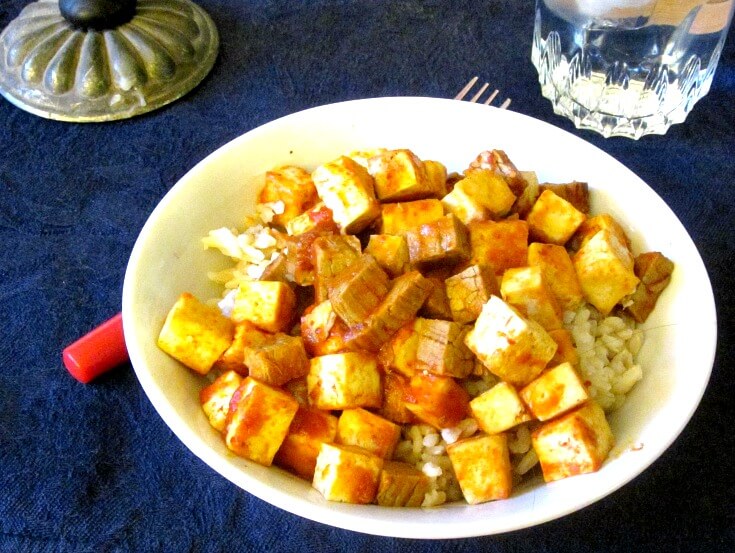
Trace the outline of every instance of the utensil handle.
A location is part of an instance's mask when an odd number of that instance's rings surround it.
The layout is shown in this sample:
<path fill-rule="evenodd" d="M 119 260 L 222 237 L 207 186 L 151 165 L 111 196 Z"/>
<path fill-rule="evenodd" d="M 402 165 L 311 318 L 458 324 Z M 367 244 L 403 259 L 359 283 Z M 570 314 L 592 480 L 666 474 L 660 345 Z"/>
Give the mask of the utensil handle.
<path fill-rule="evenodd" d="M 123 363 L 129 359 L 124 338 L 122 322 L 122 313 L 118 314 L 102 324 L 64 349 L 62 355 L 63 363 L 71 375 L 82 383 L 88 383 L 102 374 Z"/>

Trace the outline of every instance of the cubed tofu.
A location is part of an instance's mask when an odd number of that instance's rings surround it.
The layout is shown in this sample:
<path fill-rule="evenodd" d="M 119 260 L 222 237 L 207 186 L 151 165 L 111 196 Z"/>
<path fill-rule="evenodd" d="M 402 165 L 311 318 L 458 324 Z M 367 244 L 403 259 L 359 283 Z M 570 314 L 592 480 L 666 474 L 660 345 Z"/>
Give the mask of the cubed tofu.
<path fill-rule="evenodd" d="M 374 356 L 361 352 L 347 352 L 320 356 L 312 358 L 310 362 L 310 371 L 307 377 L 307 382 L 310 404 L 320 409 L 335 410 L 361 407 L 378 408 L 382 405 L 382 395 L 381 376 Z"/>
<path fill-rule="evenodd" d="M 376 149 L 359 150 L 350 152 L 346 157 L 349 157 L 362 166 L 366 169 L 368 169 L 369 161 L 372 157 L 383 155 L 387 150 L 384 148 L 374 148 Z"/>
<path fill-rule="evenodd" d="M 205 305 L 190 293 L 182 293 L 167 315 L 157 341 L 158 347 L 169 355 L 196 372 L 202 374 L 207 374 L 214 364 L 232 343 L 235 329 L 233 323 L 216 308 Z"/>
<path fill-rule="evenodd" d="M 337 319 L 337 316 L 333 309 L 330 301 L 326 300 L 312 307 L 307 309 L 301 317 L 301 321 L 300 328 L 302 337 L 308 350 L 317 343 L 326 341 Z"/>
<path fill-rule="evenodd" d="M 562 310 L 576 310 L 581 304 L 584 298 L 574 267 L 568 252 L 563 246 L 533 242 L 528 246 L 528 264 L 535 267 L 539 267 L 543 276 L 543 280 L 556 297 Z"/>
<path fill-rule="evenodd" d="M 398 330 L 389 341 L 381 349 L 379 353 L 380 362 L 383 367 L 409 377 L 416 373 L 419 369 L 417 365 L 417 353 L 419 336 L 415 329 L 415 322 L 413 320 Z"/>
<path fill-rule="evenodd" d="M 474 221 L 482 221 L 491 219 L 490 214 L 471 193 L 470 184 L 464 178 L 456 182 L 451 191 L 442 198 L 442 204 L 447 213 L 451 213 L 466 225 Z"/>
<path fill-rule="evenodd" d="M 580 474 L 588 473 L 597 471 L 607 457 L 614 444 L 614 437 L 601 407 L 592 401 L 588 401 L 584 405 L 565 415 L 547 422 L 532 433 L 532 445 L 538 456 L 545 482 L 549 482 Z"/>
<path fill-rule="evenodd" d="M 291 423 L 299 407 L 298 402 L 288 393 L 258 381 L 251 377 L 246 377 L 232 397 L 226 422 L 225 441 L 228 448 L 236 454 L 266 466 L 270 466 L 276 453 L 287 435 Z"/>
<path fill-rule="evenodd" d="M 501 381 L 485 392 L 470 401 L 470 410 L 479 427 L 488 434 L 497 434 L 505 431 L 519 424 L 532 420 L 532 418 L 514 387 L 508 383 Z"/>
<path fill-rule="evenodd" d="M 523 172 L 519 171 L 506 153 L 502 150 L 482 151 L 465 171 L 465 174 L 477 169 L 484 170 L 491 169 L 504 177 L 514 195 L 518 196 L 521 195 L 527 185 Z"/>
<path fill-rule="evenodd" d="M 590 213 L 589 192 L 588 185 L 586 182 L 572 181 L 572 182 L 560 184 L 546 183 L 539 186 L 539 192 L 546 190 L 550 190 L 573 205 L 578 210 L 586 215 Z"/>
<path fill-rule="evenodd" d="M 491 373 L 516 386 L 524 386 L 539 375 L 554 355 L 557 345 L 541 325 L 532 320 L 525 318 L 516 310 L 497 296 L 492 296 L 485 305 L 473 328 L 465 337 L 465 343 Z"/>
<path fill-rule="evenodd" d="M 449 214 L 430 223 L 425 224 L 406 232 L 411 265 L 421 270 L 425 270 L 438 265 L 449 265 L 467 261 L 470 256 L 470 246 L 466 227 L 453 215 Z"/>
<path fill-rule="evenodd" d="M 223 371 L 233 370 L 244 376 L 248 376 L 248 368 L 245 363 L 244 356 L 245 348 L 258 345 L 265 343 L 268 339 L 269 334 L 257 328 L 248 322 L 235 325 L 234 337 L 230 346 L 220 357 L 212 368 Z"/>
<path fill-rule="evenodd" d="M 472 372 L 474 367 L 474 358 L 471 352 L 464 343 L 464 338 L 469 328 L 456 322 L 450 321 L 417 318 L 414 323 L 414 328 L 417 338 L 415 360 L 413 367 L 418 370 L 427 371 L 433 374 L 458 378 L 464 378 Z"/>
<path fill-rule="evenodd" d="M 322 443 L 317 460 L 312 485 L 326 500 L 358 504 L 368 504 L 374 501 L 377 493 L 379 478 L 384 462 L 382 458 L 359 447 Z"/>
<path fill-rule="evenodd" d="M 640 281 L 635 291 L 626 303 L 626 311 L 639 323 L 643 323 L 654 309 L 660 295 L 669 284 L 674 267 L 674 263 L 659 252 L 646 252 L 635 257 L 634 270 Z"/>
<path fill-rule="evenodd" d="M 380 267 L 373 256 L 367 254 L 363 254 L 347 267 L 338 273 L 332 280 L 329 291 L 329 298 L 336 313 L 348 326 L 355 326 L 364 322 L 377 308 L 388 293 L 390 286 L 388 275 Z"/>
<path fill-rule="evenodd" d="M 601 230 L 606 230 L 615 235 L 617 239 L 629 249 L 631 248 L 630 240 L 622 226 L 616 221 L 611 214 L 603 213 L 587 218 L 580 226 L 568 244 L 573 251 L 580 249 L 585 243 Z"/>
<path fill-rule="evenodd" d="M 338 420 L 336 444 L 359 446 L 384 459 L 391 459 L 401 435 L 400 426 L 380 416 L 361 408 L 343 410 Z"/>
<path fill-rule="evenodd" d="M 323 202 L 319 202 L 310 209 L 288 221 L 285 225 L 286 230 L 288 235 L 293 236 L 298 236 L 317 229 L 321 226 L 324 226 L 324 220 L 333 221 L 333 213 Z"/>
<path fill-rule="evenodd" d="M 259 193 L 258 204 L 283 202 L 283 211 L 274 215 L 272 222 L 276 225 L 283 227 L 291 220 L 316 204 L 318 200 L 317 192 L 309 172 L 299 166 L 284 166 L 266 172 L 264 186 Z"/>
<path fill-rule="evenodd" d="M 295 315 L 296 297 L 294 292 L 288 284 L 278 281 L 250 281 L 240 283 L 230 318 L 236 323 L 248 322 L 263 330 L 274 333 L 279 332 L 289 327 Z"/>
<path fill-rule="evenodd" d="M 589 397 L 585 387 L 571 363 L 563 363 L 545 371 L 537 378 L 520 390 L 519 395 L 536 418 L 541 421 L 546 421 L 562 414 L 584 403 Z"/>
<path fill-rule="evenodd" d="M 377 411 L 381 416 L 397 424 L 411 424 L 417 421 L 412 412 L 407 409 L 405 404 L 408 396 L 409 382 L 408 378 L 396 372 L 389 371 L 384 375 L 383 394 L 383 406 Z"/>
<path fill-rule="evenodd" d="M 493 435 L 482 435 L 461 440 L 447 446 L 447 452 L 465 500 L 472 505 L 489 501 L 508 498 L 512 490 L 512 475 L 507 438 L 503 433 Z"/>
<path fill-rule="evenodd" d="M 516 197 L 511 191 L 503 176 L 491 170 L 478 169 L 467 173 L 465 178 L 455 183 L 451 193 L 441 199 L 447 211 L 454 213 L 463 223 L 467 224 L 474 220 L 496 219 L 505 216 L 516 201 Z"/>
<path fill-rule="evenodd" d="M 536 241 L 555 244 L 563 246 L 573 235 L 586 218 L 585 214 L 578 210 L 569 202 L 548 189 L 542 192 L 526 217 L 529 228 L 531 238 Z"/>
<path fill-rule="evenodd" d="M 435 197 L 441 198 L 447 194 L 447 168 L 440 162 L 432 160 L 424 160 L 424 165 Z"/>
<path fill-rule="evenodd" d="M 300 336 L 292 336 L 282 333 L 268 336 L 262 344 L 246 346 L 243 353 L 244 364 L 249 368 L 249 375 L 264 383 L 274 386 L 281 386 L 292 379 L 304 377 L 308 374 L 310 366 L 303 340 Z"/>
<path fill-rule="evenodd" d="M 630 250 L 610 231 L 603 229 L 589 239 L 574 255 L 572 260 L 581 287 L 585 297 L 602 315 L 607 315 L 622 298 L 634 292 L 639 282 L 638 278 L 634 272 L 634 261 Z"/>
<path fill-rule="evenodd" d="M 314 293 L 316 302 L 321 302 L 328 299 L 332 279 L 357 259 L 361 253 L 361 244 L 357 237 L 350 235 L 328 235 L 315 238 L 311 246 L 311 261 L 314 268 Z"/>
<path fill-rule="evenodd" d="M 368 170 L 374 179 L 375 185 L 375 192 L 379 200 L 383 202 L 390 202 L 421 199 L 433 196 L 435 192 L 434 182 L 430 179 L 423 163 L 414 153 L 406 149 L 399 149 L 395 150 L 388 150 L 378 155 L 371 157 L 368 161 Z"/>
<path fill-rule="evenodd" d="M 380 267 L 392 278 L 399 276 L 410 269 L 410 260 L 407 242 L 404 236 L 400 235 L 381 234 L 370 236 L 368 244 L 365 249 L 365 252 L 373 256 Z"/>
<path fill-rule="evenodd" d="M 326 206 L 332 211 L 334 220 L 344 234 L 354 234 L 364 229 L 380 215 L 380 206 L 375 196 L 373 179 L 364 167 L 347 157 L 341 156 L 335 160 L 320 166 L 311 174 L 319 196 Z"/>
<path fill-rule="evenodd" d="M 425 199 L 408 202 L 389 203 L 381 205 L 381 218 L 380 231 L 382 234 L 401 235 L 407 231 L 420 226 L 424 224 L 436 221 L 444 216 L 444 208 L 440 200 L 436 199 Z"/>
<path fill-rule="evenodd" d="M 231 399 L 242 382 L 242 378 L 236 371 L 228 371 L 223 373 L 210 384 L 201 390 L 199 397 L 204 412 L 212 426 L 221 433 L 225 430 L 227 416 Z"/>
<path fill-rule="evenodd" d="M 301 377 L 303 378 L 292 379 L 283 386 L 283 389 L 293 396 L 296 399 L 300 406 L 308 406 L 308 390 L 306 381 L 306 377 Z"/>
<path fill-rule="evenodd" d="M 430 487 L 430 478 L 414 467 L 404 462 L 386 461 L 380 475 L 376 503 L 381 506 L 392 507 L 420 507 Z"/>
<path fill-rule="evenodd" d="M 540 267 L 536 266 L 518 268 L 512 268 L 505 271 L 502 278 L 500 288 L 500 295 L 508 304 L 514 307 L 524 316 L 537 322 L 547 330 L 551 330 L 562 327 L 563 321 L 563 313 L 556 297 L 547 285 Z"/>
<path fill-rule="evenodd" d="M 445 287 L 453 320 L 462 324 L 475 321 L 479 315 L 483 306 L 492 295 L 498 295 L 500 292 L 497 280 L 493 269 L 482 265 L 472 265 L 445 280 Z"/>
<path fill-rule="evenodd" d="M 410 378 L 406 406 L 420 421 L 439 429 L 456 427 L 467 415 L 469 406 L 469 396 L 463 387 L 452 378 L 419 372 Z"/>
<path fill-rule="evenodd" d="M 500 274 L 508 268 L 527 266 L 527 258 L 529 231 L 526 221 L 520 220 L 505 220 L 501 221 L 479 221 L 468 224 L 471 253 L 471 263 L 495 268 L 496 274 Z"/>
<path fill-rule="evenodd" d="M 317 458 L 322 443 L 331 443 L 335 440 L 337 429 L 337 417 L 327 412 L 300 405 L 298 410 L 291 424 L 287 435 L 274 458 L 274 464 L 284 468 L 309 481 L 313 479 Z"/>
<path fill-rule="evenodd" d="M 555 354 L 549 363 L 549 366 L 554 366 L 566 362 L 570 363 L 575 367 L 579 367 L 579 355 L 575 346 L 571 332 L 564 328 L 549 330 L 548 333 L 557 344 L 557 349 Z"/>

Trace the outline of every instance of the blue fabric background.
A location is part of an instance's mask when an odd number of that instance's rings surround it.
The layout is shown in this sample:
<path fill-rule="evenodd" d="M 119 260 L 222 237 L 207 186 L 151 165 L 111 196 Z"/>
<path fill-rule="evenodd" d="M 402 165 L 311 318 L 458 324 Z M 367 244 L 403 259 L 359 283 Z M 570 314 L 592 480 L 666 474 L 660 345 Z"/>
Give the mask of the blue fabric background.
<path fill-rule="evenodd" d="M 735 296 L 733 261 L 735 114 L 735 36 L 730 35 L 710 94 L 697 105 L 685 124 L 676 126 L 664 137 L 652 136 L 636 142 L 577 131 L 542 99 L 529 57 L 534 4 L 528 0 L 455 0 L 286 1 L 200 0 L 222 35 L 220 56 L 210 76 L 186 98 L 149 115 L 110 124 L 75 125 L 41 119 L 0 101 L 0 551 L 517 551 L 735 551 L 735 413 L 733 307 Z M 65 372 L 59 355 L 64 346 L 119 311 L 124 269 L 137 233 L 160 198 L 196 161 L 236 136 L 270 120 L 311 106 L 350 99 L 389 95 L 451 96 L 475 73 L 513 97 L 512 109 L 550 122 L 588 140 L 623 162 L 651 185 L 675 211 L 696 242 L 710 274 L 718 306 L 719 344 L 711 381 L 701 405 L 680 437 L 656 463 L 623 489 L 581 511 L 538 527 L 495 537 L 438 542 L 381 538 L 331 528 L 287 514 L 236 488 L 191 454 L 166 427 L 143 393 L 129 364 L 87 386 L 79 384 Z M 0 0 L 0 27 L 5 27 L 27 2 L 23 0 Z"/>

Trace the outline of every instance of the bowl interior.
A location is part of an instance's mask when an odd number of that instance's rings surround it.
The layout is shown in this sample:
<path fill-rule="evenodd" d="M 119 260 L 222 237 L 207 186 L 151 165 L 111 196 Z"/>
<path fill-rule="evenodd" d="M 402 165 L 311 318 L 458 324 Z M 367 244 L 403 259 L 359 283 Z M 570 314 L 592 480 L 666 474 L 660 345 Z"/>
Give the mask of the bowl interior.
<path fill-rule="evenodd" d="M 683 226 L 656 193 L 630 171 L 599 149 L 557 128 L 516 113 L 463 102 L 424 98 L 384 98 L 348 102 L 315 108 L 276 120 L 233 140 L 193 167 L 160 202 L 141 232 L 130 259 L 123 289 L 123 316 L 126 341 L 134 369 L 153 406 L 184 444 L 214 470 L 257 497 L 295 514 L 330 525 L 373 534 L 419 538 L 449 538 L 492 534 L 531 526 L 580 509 L 619 488 L 649 466 L 677 437 L 698 405 L 711 373 L 716 341 L 716 318 L 711 286 L 699 254 Z M 594 213 L 609 211 L 625 225 L 636 252 L 659 250 L 677 264 L 671 282 L 645 326 L 646 341 L 638 359 L 645 373 L 622 408 L 610 417 L 617 444 L 610 458 L 599 472 L 553 483 L 531 482 L 514 491 L 511 499 L 474 506 L 455 504 L 429 509 L 404 509 L 397 518 L 395 509 L 328 503 L 307 483 L 276 468 L 266 468 L 232 455 L 204 417 L 197 399 L 202 380 L 157 349 L 156 338 L 168 310 L 181 292 L 188 291 L 203 299 L 219 296 L 219 289 L 207 280 L 206 272 L 226 267 L 224 256 L 203 249 L 199 241 L 211 228 L 241 226 L 244 214 L 251 213 L 264 171 L 286 163 L 312 167 L 350 151 L 377 147 L 410 148 L 421 158 L 443 161 L 450 171 L 461 171 L 482 149 L 503 148 L 520 169 L 536 171 L 541 182 L 588 181 Z"/>

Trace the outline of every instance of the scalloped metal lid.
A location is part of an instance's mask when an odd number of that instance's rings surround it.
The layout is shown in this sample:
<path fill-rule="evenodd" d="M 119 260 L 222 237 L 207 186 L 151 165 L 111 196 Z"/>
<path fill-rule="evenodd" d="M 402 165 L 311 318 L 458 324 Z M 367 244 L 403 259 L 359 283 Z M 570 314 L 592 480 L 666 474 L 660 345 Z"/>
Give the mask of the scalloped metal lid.
<path fill-rule="evenodd" d="M 219 48 L 219 37 L 214 23 L 205 11 L 189 0 L 138 0 L 134 17 L 126 23 L 112 29 L 100 30 L 77 28 L 61 15 L 58 0 L 39 0 L 24 8 L 0 35 L 0 93 L 13 104 L 31 113 L 51 119 L 74 122 L 96 122 L 124 119 L 157 109 L 183 96 L 200 83 L 213 67 Z"/>

